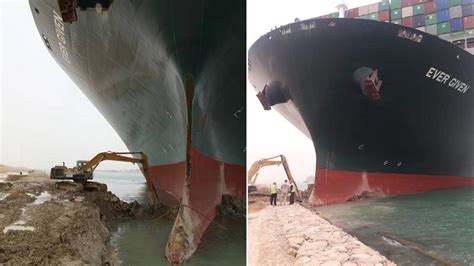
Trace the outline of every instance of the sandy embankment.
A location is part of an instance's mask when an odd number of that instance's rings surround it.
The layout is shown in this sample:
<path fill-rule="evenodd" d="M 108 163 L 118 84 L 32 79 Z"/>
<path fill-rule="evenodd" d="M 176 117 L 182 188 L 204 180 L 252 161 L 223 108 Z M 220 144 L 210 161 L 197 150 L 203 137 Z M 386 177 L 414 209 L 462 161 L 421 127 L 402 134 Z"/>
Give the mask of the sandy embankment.
<path fill-rule="evenodd" d="M 56 265 L 60 264 L 77 265 L 90 264 L 94 265 L 109 264 L 118 264 L 118 257 L 110 242 L 110 236 L 109 227 L 111 222 L 121 218 L 131 218 L 143 215 L 143 210 L 138 203 L 125 203 L 110 192 L 90 191 L 69 191 L 56 189 L 54 183 L 43 176 L 36 177 L 30 176 L 11 182 L 0 182 L 0 264 L 21 265 L 27 264 L 40 265 Z"/>
<path fill-rule="evenodd" d="M 314 212 L 298 204 L 281 206 L 269 206 L 268 197 L 260 196 L 249 196 L 248 235 L 248 251 L 249 265 L 368 265 L 396 265 L 377 252 L 322 218 Z"/>

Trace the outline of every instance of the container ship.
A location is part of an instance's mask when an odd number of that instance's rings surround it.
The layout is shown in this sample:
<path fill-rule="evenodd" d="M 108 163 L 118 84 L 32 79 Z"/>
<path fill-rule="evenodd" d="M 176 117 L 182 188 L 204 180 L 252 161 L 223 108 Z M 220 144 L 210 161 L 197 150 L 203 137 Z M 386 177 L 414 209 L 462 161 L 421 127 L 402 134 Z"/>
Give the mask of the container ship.
<path fill-rule="evenodd" d="M 313 206 L 336 203 L 373 195 L 395 195 L 474 185 L 474 82 L 474 2 L 470 0 L 391 0 L 351 9 L 342 3 L 338 6 L 339 12 L 303 21 L 299 20 L 266 33 L 253 44 L 248 53 L 248 73 L 250 82 L 258 93 L 257 96 L 265 110 L 274 109 L 312 140 L 317 157 L 315 187 L 308 201 Z"/>
<path fill-rule="evenodd" d="M 245 93 L 245 0 L 226 2 L 221 1 L 187 0 L 168 1 L 154 0 L 135 1 L 115 0 L 29 0 L 33 18 L 45 47 L 58 64 L 108 121 L 131 151 L 140 151 L 148 156 L 150 168 L 145 174 L 150 194 L 161 204 L 180 207 L 169 237 L 165 253 L 170 263 L 180 263 L 191 256 L 198 246 L 205 231 L 216 215 L 216 206 L 221 203 L 222 195 L 228 195 L 244 199 L 246 190 L 245 165 L 246 126 Z"/>

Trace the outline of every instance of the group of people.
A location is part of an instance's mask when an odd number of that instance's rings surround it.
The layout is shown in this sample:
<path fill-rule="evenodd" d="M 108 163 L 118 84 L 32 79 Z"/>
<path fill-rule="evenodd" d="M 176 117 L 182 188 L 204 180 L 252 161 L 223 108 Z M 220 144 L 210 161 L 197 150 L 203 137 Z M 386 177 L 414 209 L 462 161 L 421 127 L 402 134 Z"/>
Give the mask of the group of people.
<path fill-rule="evenodd" d="M 289 204 L 294 204 L 295 198 L 296 189 L 296 185 L 293 183 L 289 185 L 287 180 L 285 180 L 281 187 L 281 191 L 283 196 L 281 200 L 281 205 L 287 204 L 288 200 L 288 194 L 290 195 L 289 200 Z M 278 191 L 277 187 L 276 182 L 273 182 L 270 189 L 271 189 L 270 202 L 271 205 L 277 205 L 277 199 Z"/>

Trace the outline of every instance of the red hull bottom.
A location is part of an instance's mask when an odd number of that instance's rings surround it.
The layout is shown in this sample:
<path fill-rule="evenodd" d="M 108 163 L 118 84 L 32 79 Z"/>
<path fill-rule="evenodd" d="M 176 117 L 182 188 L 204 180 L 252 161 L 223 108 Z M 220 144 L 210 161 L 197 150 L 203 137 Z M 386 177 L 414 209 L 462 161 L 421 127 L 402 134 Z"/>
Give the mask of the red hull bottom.
<path fill-rule="evenodd" d="M 190 256 L 198 246 L 205 231 L 216 215 L 216 206 L 220 204 L 223 194 L 229 194 L 237 197 L 244 198 L 246 191 L 246 174 L 244 166 L 226 163 L 210 158 L 202 154 L 193 148 L 191 152 L 191 174 L 188 182 L 185 177 L 186 165 L 185 161 L 174 164 L 149 167 L 148 175 L 151 182 L 160 202 L 166 205 L 173 205 L 180 204 L 180 209 L 169 238 L 166 252 L 169 262 L 180 262 Z"/>
<path fill-rule="evenodd" d="M 324 169 L 317 169 L 316 173 L 317 175 L 315 187 L 308 201 L 311 206 L 316 206 L 344 202 L 349 200 L 354 196 L 360 195 L 364 192 L 382 191 L 387 196 L 392 195 L 407 194 L 442 189 L 456 188 L 470 186 L 474 186 L 474 178 L 470 177 L 448 176 L 421 175 L 407 174 L 372 173 L 334 170 Z"/>

